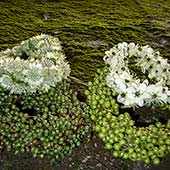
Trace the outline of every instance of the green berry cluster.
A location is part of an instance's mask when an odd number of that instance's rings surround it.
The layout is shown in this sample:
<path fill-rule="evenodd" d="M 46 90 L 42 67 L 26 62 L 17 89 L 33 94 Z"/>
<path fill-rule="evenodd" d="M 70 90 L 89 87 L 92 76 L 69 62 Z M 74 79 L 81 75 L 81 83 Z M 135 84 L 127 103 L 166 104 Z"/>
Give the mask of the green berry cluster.
<path fill-rule="evenodd" d="M 0 150 L 14 151 L 16 154 L 26 152 L 31 152 L 34 157 L 41 157 L 47 156 L 54 160 L 67 154 L 71 152 L 74 147 L 79 146 L 81 141 L 85 134 L 89 131 L 90 126 L 89 115 L 88 117 L 89 107 L 85 102 L 80 102 L 77 97 L 77 93 L 73 91 L 70 86 L 70 82 L 65 80 L 58 84 L 58 87 L 52 88 L 47 92 L 39 90 L 35 93 L 31 94 L 17 95 L 19 94 L 9 94 L 9 92 L 4 90 L 5 89 L 0 88 Z"/>
<path fill-rule="evenodd" d="M 123 111 L 116 101 L 116 93 L 109 88 L 106 84 L 105 79 L 106 69 L 98 69 L 93 82 L 88 82 L 88 90 L 84 91 L 87 96 L 87 102 L 90 107 L 90 116 L 92 121 L 94 121 L 93 126 L 94 131 L 96 131 L 101 139 L 105 142 L 106 149 L 112 150 L 114 157 L 120 157 L 126 159 L 130 159 L 136 161 L 142 160 L 147 164 L 152 162 L 157 166 L 160 162 L 161 158 L 165 156 L 170 153 L 170 123 L 162 124 L 158 122 L 154 125 L 153 123 L 147 127 L 139 127 L 135 126 L 135 121 L 131 117 L 129 113 Z"/>
<path fill-rule="evenodd" d="M 158 108 L 165 111 L 169 111 L 170 109 L 170 105 L 168 104 L 161 104 L 156 108 Z"/>

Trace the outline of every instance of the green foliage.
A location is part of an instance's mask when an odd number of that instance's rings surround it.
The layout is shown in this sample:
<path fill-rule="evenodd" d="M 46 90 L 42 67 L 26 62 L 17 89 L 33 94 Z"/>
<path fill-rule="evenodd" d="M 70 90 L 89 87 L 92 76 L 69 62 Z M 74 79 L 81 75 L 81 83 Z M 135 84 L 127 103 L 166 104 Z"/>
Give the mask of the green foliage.
<path fill-rule="evenodd" d="M 84 136 L 89 130 L 90 126 L 90 122 L 88 116 L 89 108 L 86 103 L 80 102 L 77 98 L 77 93 L 72 90 L 68 81 L 61 81 L 56 88 L 52 88 L 47 92 L 40 90 L 33 94 L 28 95 L 28 94 L 23 95 L 11 94 L 7 91 L 0 89 L 0 149 L 1 151 L 5 149 L 8 151 L 12 151 L 16 154 L 20 153 L 29 152 L 35 157 L 42 157 L 46 156 L 54 160 L 67 154 L 71 152 L 74 147 L 79 146 Z"/>
<path fill-rule="evenodd" d="M 116 93 L 109 88 L 106 84 L 105 78 L 106 74 L 106 70 L 104 69 L 101 70 L 99 69 L 97 74 L 96 74 L 93 82 L 88 82 L 88 90 L 85 91 L 87 98 L 88 105 L 90 106 L 90 116 L 93 123 L 93 129 L 97 132 L 99 136 L 105 143 L 105 147 L 113 152 L 114 157 L 118 157 L 126 159 L 130 159 L 133 161 L 137 161 L 142 160 L 147 164 L 152 162 L 157 166 L 160 162 L 161 158 L 167 156 L 170 152 L 170 126 L 169 122 L 166 124 L 161 124 L 159 121 L 155 124 L 151 124 L 147 127 L 138 127 L 135 125 L 135 121 L 131 118 L 130 114 L 126 112 L 120 107 L 121 105 L 117 103 L 115 99 Z M 167 109 L 167 107 L 164 108 Z"/>

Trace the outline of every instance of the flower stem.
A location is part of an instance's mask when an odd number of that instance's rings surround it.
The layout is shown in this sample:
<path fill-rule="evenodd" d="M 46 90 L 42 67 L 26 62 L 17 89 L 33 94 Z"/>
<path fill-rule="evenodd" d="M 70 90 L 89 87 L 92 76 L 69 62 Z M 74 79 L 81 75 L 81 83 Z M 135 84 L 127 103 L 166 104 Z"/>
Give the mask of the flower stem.
<path fill-rule="evenodd" d="M 71 76 L 69 76 L 70 79 L 79 84 L 83 85 L 87 87 L 88 86 L 87 83 L 86 83 L 79 79 L 75 77 Z"/>

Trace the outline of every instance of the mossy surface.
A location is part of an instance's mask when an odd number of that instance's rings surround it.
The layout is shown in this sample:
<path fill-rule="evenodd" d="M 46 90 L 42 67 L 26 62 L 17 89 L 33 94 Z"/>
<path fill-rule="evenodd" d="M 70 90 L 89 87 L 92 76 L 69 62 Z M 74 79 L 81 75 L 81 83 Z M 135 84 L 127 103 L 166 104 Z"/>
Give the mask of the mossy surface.
<path fill-rule="evenodd" d="M 22 41 L 38 34 L 43 33 L 58 36 L 62 44 L 63 48 L 69 62 L 70 62 L 72 70 L 72 75 L 84 81 L 92 80 L 96 68 L 101 68 L 104 64 L 102 59 L 105 51 L 110 49 L 114 45 L 122 41 L 139 43 L 142 45 L 149 44 L 154 48 L 160 50 L 163 56 L 168 57 L 170 56 L 170 47 L 169 43 L 170 37 L 170 0 L 165 1 L 161 0 L 129 0 L 125 1 L 121 0 L 109 0 L 105 1 L 101 0 L 22 0 L 0 0 L 0 18 L 1 16 L 0 25 L 0 50 L 13 47 Z"/>

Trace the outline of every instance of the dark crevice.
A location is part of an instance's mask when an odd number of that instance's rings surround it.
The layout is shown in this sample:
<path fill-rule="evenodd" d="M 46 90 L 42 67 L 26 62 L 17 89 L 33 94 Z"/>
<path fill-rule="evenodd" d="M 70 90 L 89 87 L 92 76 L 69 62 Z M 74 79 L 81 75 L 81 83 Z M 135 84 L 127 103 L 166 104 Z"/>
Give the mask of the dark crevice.
<path fill-rule="evenodd" d="M 156 108 L 150 107 L 144 106 L 146 107 L 133 108 L 127 109 L 123 109 L 123 112 L 128 112 L 130 115 L 133 121 L 134 119 L 135 123 L 135 126 L 138 127 L 146 127 L 150 125 L 151 124 L 155 124 L 157 122 L 161 122 L 162 124 L 166 124 L 168 119 L 170 118 L 170 115 L 168 109 L 167 111 L 163 110 L 159 109 L 161 108 Z"/>

